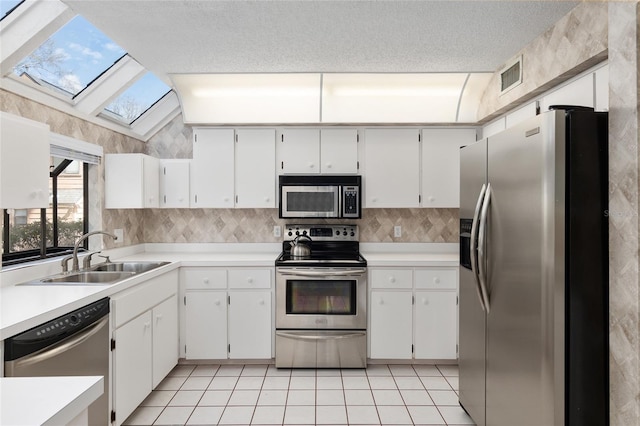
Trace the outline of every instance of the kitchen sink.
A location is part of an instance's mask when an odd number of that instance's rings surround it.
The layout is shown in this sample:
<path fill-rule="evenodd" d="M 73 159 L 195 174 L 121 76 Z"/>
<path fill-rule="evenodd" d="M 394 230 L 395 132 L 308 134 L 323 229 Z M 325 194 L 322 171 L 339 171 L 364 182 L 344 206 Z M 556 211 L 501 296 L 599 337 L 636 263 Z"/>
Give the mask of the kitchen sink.
<path fill-rule="evenodd" d="M 132 273 L 141 273 L 146 272 L 159 267 L 166 265 L 171 262 L 154 262 L 132 261 L 127 262 L 116 262 L 106 263 L 100 264 L 91 268 L 92 271 L 100 272 L 105 271 L 129 272 Z"/>
<path fill-rule="evenodd" d="M 24 283 L 20 285 L 111 285 L 140 273 L 146 272 L 168 264 L 171 262 L 154 262 L 130 261 L 128 262 L 115 262 L 103 263 L 95 266 L 88 270 L 83 270 L 76 272 L 64 273 Z"/>
<path fill-rule="evenodd" d="M 63 274 L 26 283 L 28 285 L 82 285 L 97 285 L 112 284 L 135 275 L 135 272 L 122 272 L 124 271 L 114 272 L 82 271 L 84 272 L 71 273 Z"/>

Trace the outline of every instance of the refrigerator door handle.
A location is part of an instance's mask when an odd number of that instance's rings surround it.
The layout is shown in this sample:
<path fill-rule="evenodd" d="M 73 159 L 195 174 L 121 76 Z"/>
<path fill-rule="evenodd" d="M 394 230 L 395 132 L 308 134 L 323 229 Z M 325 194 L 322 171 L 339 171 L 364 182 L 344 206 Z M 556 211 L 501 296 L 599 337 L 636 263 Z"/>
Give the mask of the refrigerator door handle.
<path fill-rule="evenodd" d="M 478 255 L 477 238 L 479 217 L 486 190 L 486 185 L 483 184 L 480 191 L 474 213 L 471 232 L 469 253 L 471 262 L 471 268 L 474 278 L 475 284 L 481 307 L 485 312 L 485 305 L 481 290 L 481 285 L 478 270 Z"/>
<path fill-rule="evenodd" d="M 491 196 L 491 184 L 489 183 L 486 190 L 486 194 L 483 202 L 482 209 L 480 214 L 478 238 L 478 272 L 482 297 L 487 315 L 490 311 L 490 305 L 487 287 L 487 269 L 485 253 L 485 243 L 486 237 L 487 217 Z"/>

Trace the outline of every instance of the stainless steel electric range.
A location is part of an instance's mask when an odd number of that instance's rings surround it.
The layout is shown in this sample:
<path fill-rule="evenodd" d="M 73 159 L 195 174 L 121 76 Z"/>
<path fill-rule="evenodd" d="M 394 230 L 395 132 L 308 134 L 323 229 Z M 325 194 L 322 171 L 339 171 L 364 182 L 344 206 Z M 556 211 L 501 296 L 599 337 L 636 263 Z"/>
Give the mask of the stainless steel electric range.
<path fill-rule="evenodd" d="M 276 368 L 366 368 L 367 330 L 366 308 L 367 304 L 366 261 L 359 252 L 358 225 L 287 225 L 284 234 L 283 251 L 276 260 Z M 299 235 L 308 236 L 303 241 L 310 246 L 310 254 L 303 256 L 294 256 L 291 252 L 291 242 Z"/>

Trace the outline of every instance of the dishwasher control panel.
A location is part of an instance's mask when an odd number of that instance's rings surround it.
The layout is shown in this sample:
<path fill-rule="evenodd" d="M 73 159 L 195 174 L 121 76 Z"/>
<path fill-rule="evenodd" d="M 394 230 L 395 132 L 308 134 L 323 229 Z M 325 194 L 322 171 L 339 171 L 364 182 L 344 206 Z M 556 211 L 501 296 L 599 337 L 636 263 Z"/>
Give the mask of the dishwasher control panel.
<path fill-rule="evenodd" d="M 103 317 L 109 314 L 109 298 L 102 299 L 73 311 L 5 340 L 5 361 L 11 361 L 39 347 L 45 347 L 51 345 L 54 341 L 58 341 L 89 326 Z"/>

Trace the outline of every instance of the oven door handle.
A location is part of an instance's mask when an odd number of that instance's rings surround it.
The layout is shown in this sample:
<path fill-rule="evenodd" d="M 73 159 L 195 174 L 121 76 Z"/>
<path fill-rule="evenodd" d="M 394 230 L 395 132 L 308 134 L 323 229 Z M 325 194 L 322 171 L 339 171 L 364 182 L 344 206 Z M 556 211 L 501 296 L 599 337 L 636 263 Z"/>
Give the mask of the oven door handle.
<path fill-rule="evenodd" d="M 366 272 L 365 268 L 346 270 L 333 270 L 329 269 L 323 270 L 312 270 L 290 269 L 286 269 L 278 268 L 277 273 L 287 276 L 315 277 L 347 276 L 362 275 Z"/>
<path fill-rule="evenodd" d="M 335 340 L 353 338 L 361 337 L 367 334 L 365 332 L 352 332 L 341 334 L 334 334 L 330 335 L 326 334 L 316 334 L 318 335 L 292 333 L 281 331 L 277 331 L 275 335 L 296 340 L 318 341 L 319 340 Z"/>

